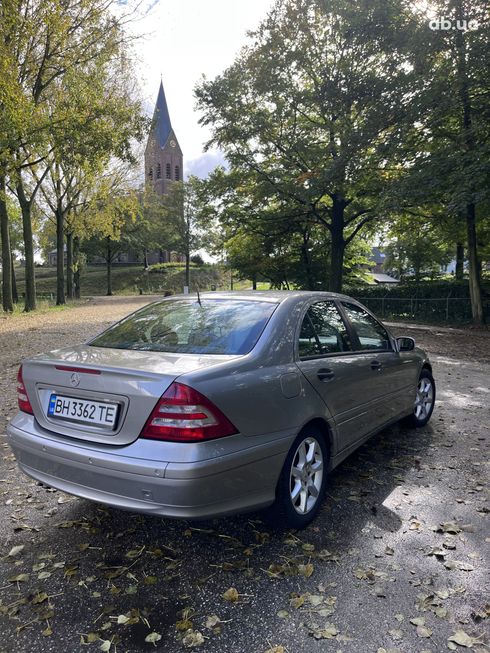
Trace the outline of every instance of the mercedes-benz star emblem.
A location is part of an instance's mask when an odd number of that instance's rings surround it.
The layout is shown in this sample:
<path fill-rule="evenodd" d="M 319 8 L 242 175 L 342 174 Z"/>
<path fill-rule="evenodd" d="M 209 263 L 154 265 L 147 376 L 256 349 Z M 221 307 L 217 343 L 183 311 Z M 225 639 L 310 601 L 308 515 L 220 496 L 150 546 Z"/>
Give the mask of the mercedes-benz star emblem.
<path fill-rule="evenodd" d="M 80 381 L 80 377 L 78 373 L 75 372 L 71 375 L 70 379 L 70 383 L 72 387 L 76 387 L 79 385 Z"/>

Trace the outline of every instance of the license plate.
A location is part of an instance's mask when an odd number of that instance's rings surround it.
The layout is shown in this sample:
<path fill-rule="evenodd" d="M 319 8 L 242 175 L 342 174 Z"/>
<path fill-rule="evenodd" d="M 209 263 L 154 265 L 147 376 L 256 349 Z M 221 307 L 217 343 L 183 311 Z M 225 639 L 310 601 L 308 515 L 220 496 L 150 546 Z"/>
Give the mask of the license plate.
<path fill-rule="evenodd" d="M 114 429 L 116 422 L 118 410 L 118 405 L 114 403 L 102 402 L 88 400 L 64 396 L 55 394 L 51 394 L 48 409 L 48 416 L 69 421 L 100 426 L 110 429 Z"/>

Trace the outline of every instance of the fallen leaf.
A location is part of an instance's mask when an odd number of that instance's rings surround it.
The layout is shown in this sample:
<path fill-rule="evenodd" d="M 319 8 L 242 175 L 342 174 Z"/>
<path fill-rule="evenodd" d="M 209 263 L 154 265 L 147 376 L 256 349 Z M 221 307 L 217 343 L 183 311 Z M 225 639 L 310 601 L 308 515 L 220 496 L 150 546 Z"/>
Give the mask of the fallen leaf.
<path fill-rule="evenodd" d="M 462 630 L 457 630 L 452 636 L 448 638 L 448 642 L 452 642 L 460 646 L 470 648 L 474 646 L 474 644 L 478 642 L 478 639 L 472 637 Z"/>
<path fill-rule="evenodd" d="M 290 600 L 290 603 L 291 607 L 298 609 L 303 606 L 303 605 L 305 601 L 305 595 L 301 595 L 297 596 L 293 596 Z"/>
<path fill-rule="evenodd" d="M 431 629 L 421 625 L 418 625 L 416 629 L 416 633 L 418 637 L 423 638 L 427 638 L 431 637 L 432 633 Z"/>
<path fill-rule="evenodd" d="M 423 626 L 425 623 L 425 618 L 423 617 L 416 617 L 410 619 L 410 623 L 416 626 Z"/>
<path fill-rule="evenodd" d="M 9 577 L 7 580 L 10 582 L 25 582 L 29 580 L 29 574 L 25 573 L 23 573 L 15 576 Z"/>
<path fill-rule="evenodd" d="M 162 640 L 162 636 L 158 633 L 156 632 L 152 632 L 145 637 L 145 642 L 152 643 L 156 646 L 156 642 Z"/>
<path fill-rule="evenodd" d="M 205 640 L 203 635 L 199 631 L 195 631 L 190 628 L 186 633 L 182 640 L 183 645 L 188 648 L 194 648 L 199 646 L 204 643 Z"/>
<path fill-rule="evenodd" d="M 213 614 L 208 616 L 205 624 L 206 628 L 211 629 L 218 625 L 221 621 L 219 617 L 217 615 Z"/>
<path fill-rule="evenodd" d="M 403 631 L 399 629 L 392 629 L 388 631 L 388 632 L 394 640 L 399 640 L 403 638 Z"/>
<path fill-rule="evenodd" d="M 298 573 L 303 576 L 307 578 L 311 577 L 313 573 L 314 569 L 314 565 L 312 563 L 308 563 L 306 564 L 299 564 L 298 567 Z"/>
<path fill-rule="evenodd" d="M 14 557 L 18 555 L 25 547 L 25 545 L 17 545 L 13 547 L 12 548 L 8 554 L 7 553 L 8 557 Z"/>
<path fill-rule="evenodd" d="M 239 594 L 236 588 L 232 587 L 229 588 L 229 589 L 225 591 L 223 595 L 222 595 L 225 600 L 232 602 L 236 602 L 239 598 Z"/>

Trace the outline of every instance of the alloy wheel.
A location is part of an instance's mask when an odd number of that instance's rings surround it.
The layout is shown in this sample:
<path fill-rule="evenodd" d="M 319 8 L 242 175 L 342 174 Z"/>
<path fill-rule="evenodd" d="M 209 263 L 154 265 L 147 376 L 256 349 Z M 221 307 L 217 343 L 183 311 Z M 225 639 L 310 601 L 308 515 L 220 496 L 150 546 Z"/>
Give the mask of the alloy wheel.
<path fill-rule="evenodd" d="M 323 452 L 319 443 L 314 437 L 306 437 L 299 445 L 293 457 L 290 472 L 290 496 L 292 505 L 297 513 L 303 515 L 311 511 L 318 501 L 322 485 L 324 462 Z"/>
<path fill-rule="evenodd" d="M 415 417 L 418 421 L 422 421 L 427 418 L 431 411 L 434 399 L 434 389 L 431 380 L 425 377 L 419 379 L 414 407 L 414 413 Z"/>

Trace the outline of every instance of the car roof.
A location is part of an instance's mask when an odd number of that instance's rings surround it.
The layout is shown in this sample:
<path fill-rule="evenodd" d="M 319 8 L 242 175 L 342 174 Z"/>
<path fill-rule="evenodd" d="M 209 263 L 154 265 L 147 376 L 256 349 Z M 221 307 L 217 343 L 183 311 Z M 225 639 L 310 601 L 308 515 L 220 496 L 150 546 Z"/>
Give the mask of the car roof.
<path fill-rule="evenodd" d="M 241 290 L 239 291 L 220 291 L 204 292 L 200 293 L 201 299 L 243 299 L 249 301 L 264 301 L 280 303 L 290 298 L 305 299 L 313 298 L 324 299 L 353 299 L 345 295 L 327 291 L 279 290 Z M 166 297 L 165 300 L 180 299 L 197 299 L 197 293 L 191 293 L 186 295 L 182 294 Z"/>

